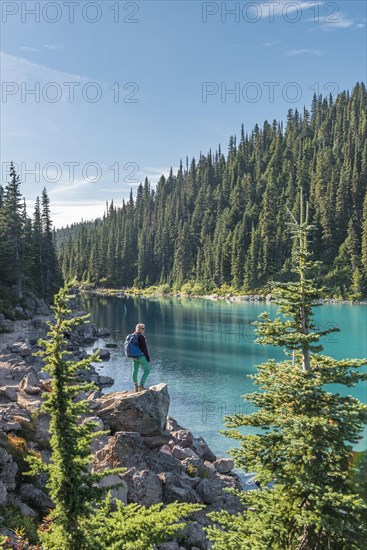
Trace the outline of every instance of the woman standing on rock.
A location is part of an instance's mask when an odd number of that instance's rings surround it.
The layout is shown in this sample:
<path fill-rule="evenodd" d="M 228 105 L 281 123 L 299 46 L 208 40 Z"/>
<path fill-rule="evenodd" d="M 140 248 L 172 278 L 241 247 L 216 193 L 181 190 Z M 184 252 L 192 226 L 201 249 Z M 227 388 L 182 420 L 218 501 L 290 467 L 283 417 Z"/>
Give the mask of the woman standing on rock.
<path fill-rule="evenodd" d="M 141 355 L 140 357 L 132 357 L 133 376 L 134 390 L 136 392 L 144 390 L 144 385 L 150 372 L 150 365 L 149 367 L 150 358 L 147 347 L 146 340 L 144 333 L 145 329 L 145 325 L 141 323 L 137 323 L 134 334 L 137 335 L 137 342 Z M 140 381 L 140 386 L 138 383 L 138 377 L 139 367 L 143 368 L 143 374 Z"/>

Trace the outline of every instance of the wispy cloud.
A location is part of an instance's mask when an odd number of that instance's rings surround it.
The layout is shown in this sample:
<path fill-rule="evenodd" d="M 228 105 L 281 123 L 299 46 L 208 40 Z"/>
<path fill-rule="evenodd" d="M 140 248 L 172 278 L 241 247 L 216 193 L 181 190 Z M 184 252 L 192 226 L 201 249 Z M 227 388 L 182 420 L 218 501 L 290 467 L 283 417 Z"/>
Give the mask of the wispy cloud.
<path fill-rule="evenodd" d="M 359 28 L 364 28 L 366 25 L 366 18 L 352 18 L 348 16 L 343 12 L 338 10 L 334 13 L 326 12 L 325 10 L 324 14 L 320 9 L 319 18 L 311 18 L 306 20 L 315 24 L 312 30 L 331 31 L 346 29 Z M 327 3 L 324 8 L 327 9 Z"/>
<path fill-rule="evenodd" d="M 52 51 L 57 51 L 62 50 L 64 49 L 64 45 L 60 44 L 45 44 L 44 47 L 45 48 Z"/>
<path fill-rule="evenodd" d="M 41 51 L 38 49 L 33 47 L 25 46 L 21 46 L 18 48 L 22 51 L 31 52 L 35 52 L 39 53 Z"/>
<path fill-rule="evenodd" d="M 56 187 L 51 189 L 49 192 L 50 195 L 59 195 L 65 193 L 69 194 L 72 192 L 95 185 L 99 185 L 99 181 L 96 181 L 96 179 L 86 177 L 86 178 L 79 179 L 71 182 L 64 182 Z M 53 174 L 50 169 L 48 176 L 50 179 L 58 177 L 55 171 Z"/>
<path fill-rule="evenodd" d="M 275 41 L 271 42 L 266 42 L 261 45 L 264 47 L 271 47 L 277 45 L 281 43 L 281 41 Z"/>
<path fill-rule="evenodd" d="M 25 58 L 12 55 L 1 51 L 0 58 L 3 74 L 3 79 L 16 82 L 20 82 L 29 80 L 33 81 L 48 82 L 58 82 L 62 83 L 68 80 L 82 82 L 83 80 L 88 81 L 88 79 L 80 75 L 72 74 L 57 70 L 38 63 L 36 63 Z"/>
<path fill-rule="evenodd" d="M 333 30 L 353 28 L 364 28 L 366 25 L 366 20 L 361 18 L 357 19 L 350 17 L 340 10 L 338 4 L 330 2 L 320 1 L 316 5 L 314 1 L 305 0 L 300 2 L 290 2 L 287 0 L 277 0 L 277 2 L 262 2 L 252 8 L 257 17 L 259 16 L 263 19 L 270 19 L 278 17 L 292 18 L 292 13 L 296 12 L 301 16 L 300 20 L 315 23 L 315 30 L 331 31 Z M 265 46 L 274 44 L 270 42 L 263 44 Z M 307 17 L 306 14 L 312 15 L 313 12 L 313 17 Z"/>
<path fill-rule="evenodd" d="M 257 8 L 253 8 L 257 15 L 261 15 L 262 18 L 268 18 L 273 16 L 282 16 L 286 12 L 287 15 L 297 11 L 300 12 L 304 10 L 308 9 L 315 4 L 313 1 L 291 2 L 287 0 L 279 0 L 276 2 L 263 2 L 259 4 Z"/>
<path fill-rule="evenodd" d="M 286 52 L 287 56 L 307 55 L 307 54 L 312 55 L 321 56 L 325 53 L 320 50 L 314 49 L 291 49 L 293 50 L 289 50 Z"/>

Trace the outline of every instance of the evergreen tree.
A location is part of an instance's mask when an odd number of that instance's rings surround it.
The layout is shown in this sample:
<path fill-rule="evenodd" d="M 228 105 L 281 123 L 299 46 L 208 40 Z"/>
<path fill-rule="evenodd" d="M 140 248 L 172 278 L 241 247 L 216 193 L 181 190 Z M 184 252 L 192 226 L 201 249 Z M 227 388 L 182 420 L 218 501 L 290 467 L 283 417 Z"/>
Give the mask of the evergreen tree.
<path fill-rule="evenodd" d="M 50 202 L 45 187 L 42 192 L 41 203 L 42 209 L 41 213 L 42 227 L 42 276 L 44 297 L 49 301 L 51 301 L 54 294 L 58 289 L 60 284 L 60 279 L 57 260 L 52 227 L 52 223 L 50 215 Z"/>
<path fill-rule="evenodd" d="M 37 197 L 35 203 L 32 228 L 33 254 L 34 261 L 33 264 L 33 273 L 34 285 L 36 292 L 42 296 L 44 295 L 44 285 L 42 269 L 43 262 L 42 257 L 43 248 L 42 245 L 42 223 L 40 207 L 40 200 L 38 196 Z"/>
<path fill-rule="evenodd" d="M 207 528 L 208 536 L 218 550 L 255 548 L 261 550 L 313 550 L 324 548 L 357 550 L 363 546 L 367 532 L 365 519 L 366 505 L 361 498 L 352 474 L 353 454 L 352 445 L 358 442 L 363 424 L 367 423 L 367 407 L 354 397 L 330 393 L 324 385 L 338 383 L 350 387 L 367 378 L 367 374 L 358 372 L 358 368 L 366 364 L 367 360 L 337 360 L 320 354 L 322 347 L 318 342 L 321 336 L 330 331 L 318 331 L 312 323 L 312 310 L 318 297 L 313 271 L 319 267 L 309 258 L 308 243 L 311 228 L 306 219 L 291 224 L 292 235 L 297 244 L 294 257 L 294 271 L 297 276 L 297 282 L 275 286 L 274 292 L 281 316 L 271 320 L 268 314 L 262 314 L 256 324 L 259 343 L 285 347 L 293 359 L 277 363 L 271 360 L 259 366 L 257 374 L 253 377 L 262 390 L 245 396 L 259 409 L 251 414 L 228 417 L 226 435 L 240 441 L 240 448 L 230 450 L 236 465 L 254 473 L 261 490 L 237 493 L 245 507 L 245 514 L 234 516 L 226 512 L 212 513 L 211 518 L 221 526 Z M 261 429 L 261 433 L 245 436 L 237 429 L 242 426 L 251 426 Z"/>
<path fill-rule="evenodd" d="M 88 369 L 92 361 L 98 360 L 97 353 L 76 363 L 67 359 L 67 342 L 66 335 L 71 333 L 72 329 L 86 321 L 87 316 L 70 318 L 71 310 L 67 307 L 69 296 L 67 287 L 63 287 L 55 297 L 55 325 L 49 324 L 48 340 L 39 340 L 39 345 L 45 349 L 37 353 L 46 360 L 44 368 L 53 379 L 52 392 L 47 394 L 43 409 L 51 415 L 50 431 L 51 437 L 52 461 L 48 464 L 42 463 L 41 459 L 30 458 L 32 474 L 42 471 L 48 474 L 47 486 L 56 508 L 50 513 L 51 529 L 44 532 L 41 537 L 47 548 L 71 550 L 85 547 L 85 534 L 81 526 L 82 519 L 91 515 L 93 510 L 93 502 L 99 502 L 107 490 L 99 487 L 98 482 L 107 474 L 90 472 L 90 445 L 94 436 L 103 432 L 92 433 L 96 425 L 91 422 L 80 423 L 80 416 L 89 410 L 88 400 L 73 402 L 79 391 L 91 389 L 93 384 L 76 384 L 75 375 L 78 369 Z"/>
<path fill-rule="evenodd" d="M 361 253 L 361 264 L 362 272 L 364 275 L 364 293 L 367 294 L 367 191 L 366 191 L 363 208 L 362 234 Z"/>
<path fill-rule="evenodd" d="M 6 284 L 15 286 L 15 290 L 18 298 L 22 297 L 24 285 L 25 273 L 23 242 L 24 220 L 20 189 L 20 180 L 15 171 L 13 163 L 11 163 L 10 170 L 10 181 L 5 188 L 5 192 L 3 200 L 3 205 L 1 209 L 0 230 L 0 245 L 2 260 L 1 278 Z"/>
<path fill-rule="evenodd" d="M 62 247 L 60 263 L 79 278 L 86 276 L 95 283 L 107 278 L 108 284 L 115 286 L 158 284 L 167 282 L 177 288 L 188 281 L 197 282 L 208 290 L 225 283 L 250 292 L 262 289 L 275 278 L 285 280 L 289 275 L 292 247 L 288 238 L 285 209 L 290 209 L 295 217 L 299 217 L 299 197 L 301 193 L 310 203 L 310 222 L 318 227 L 312 236 L 312 248 L 316 259 L 323 259 L 323 268 L 319 275 L 328 287 L 328 292 L 339 297 L 354 297 L 359 293 L 366 294 L 366 283 L 359 284 L 365 272 L 362 267 L 362 244 L 363 200 L 367 190 L 367 92 L 364 84 L 357 84 L 351 93 L 341 92 L 335 101 L 331 98 L 314 97 L 311 113 L 289 110 L 284 130 L 281 122 L 265 122 L 261 128 L 257 125 L 248 136 L 241 127 L 241 138 L 237 147 L 235 136 L 231 136 L 226 158 L 219 145 L 218 150 L 186 161 L 186 170 L 181 162 L 176 175 L 171 168 L 168 179 L 162 176 L 154 191 L 147 180 L 138 187 L 135 200 L 132 193 L 128 202 L 121 207 L 109 204 L 103 219 L 83 225 L 89 246 L 80 243 L 81 226 L 77 224 L 56 233 L 59 246 L 72 236 L 72 246 Z M 118 233 L 122 242 L 114 245 L 112 236 Z"/>
<path fill-rule="evenodd" d="M 151 546 L 153 542 L 162 543 L 171 535 L 176 535 L 184 526 L 178 522 L 182 517 L 202 508 L 202 506 L 193 504 L 170 504 L 162 511 L 158 505 L 149 509 L 136 505 L 124 506 L 118 503 L 117 512 L 113 510 L 111 499 L 102 500 L 109 488 L 99 486 L 99 481 L 107 475 L 121 473 L 124 469 L 116 468 L 101 472 L 93 472 L 90 468 L 92 458 L 90 447 L 94 437 L 105 432 L 95 432 L 95 423 L 88 421 L 81 422 L 81 415 L 89 412 L 89 402 L 85 400 L 74 402 L 78 392 L 90 389 L 95 385 L 86 383 L 76 384 L 75 375 L 79 369 L 88 369 L 93 361 L 97 361 L 97 353 L 76 363 L 67 359 L 67 335 L 78 325 L 86 322 L 88 316 L 78 317 L 70 317 L 71 310 L 67 306 L 70 296 L 68 287 L 63 287 L 55 297 L 55 321 L 47 335 L 49 339 L 38 341 L 44 349 L 37 353 L 46 360 L 44 368 L 53 378 L 51 392 L 47 394 L 43 409 L 51 415 L 50 429 L 52 454 L 50 463 L 45 465 L 39 457 L 28 458 L 31 465 L 30 475 L 42 471 L 48 474 L 47 486 L 55 507 L 44 523 L 48 526 L 41 529 L 40 538 L 44 548 L 59 550 L 97 550 L 111 547 L 142 550 Z"/>

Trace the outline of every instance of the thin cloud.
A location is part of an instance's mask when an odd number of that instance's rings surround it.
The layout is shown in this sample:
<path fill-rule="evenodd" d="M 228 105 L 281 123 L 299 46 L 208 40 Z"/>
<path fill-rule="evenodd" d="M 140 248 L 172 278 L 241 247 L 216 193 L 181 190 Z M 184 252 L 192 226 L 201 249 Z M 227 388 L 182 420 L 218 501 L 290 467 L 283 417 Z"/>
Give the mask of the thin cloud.
<path fill-rule="evenodd" d="M 60 82 L 61 84 L 66 81 L 89 81 L 86 77 L 79 75 L 71 74 L 36 63 L 25 58 L 12 55 L 1 51 L 1 63 L 3 74 L 3 79 L 6 79 L 10 81 L 19 82 L 30 80 L 30 81 L 51 82 Z"/>
<path fill-rule="evenodd" d="M 296 11 L 300 12 L 307 9 L 311 8 L 315 3 L 311 1 L 295 2 L 290 2 L 287 0 L 279 0 L 276 2 L 264 2 L 257 5 L 257 8 L 253 8 L 256 15 L 262 18 L 268 18 L 273 16 L 282 16 L 285 12 L 287 15 Z"/>
<path fill-rule="evenodd" d="M 21 46 L 18 48 L 22 51 L 31 52 L 35 52 L 40 53 L 40 51 L 39 49 L 27 46 Z"/>
<path fill-rule="evenodd" d="M 305 54 L 320 56 L 324 55 L 324 52 L 320 51 L 322 50 L 312 49 L 294 49 L 286 51 L 287 55 L 288 56 L 292 56 L 303 55 L 307 55 Z"/>
<path fill-rule="evenodd" d="M 336 4 L 337 9 L 334 14 L 330 12 L 330 6 L 323 1 L 317 3 L 318 9 L 318 18 L 316 15 L 315 6 L 315 2 L 307 0 L 300 2 L 290 2 L 287 0 L 279 0 L 275 3 L 269 2 L 263 2 L 252 8 L 254 11 L 254 15 L 259 16 L 263 19 L 268 19 L 274 17 L 287 16 L 296 11 L 304 17 L 306 13 L 310 13 L 310 11 L 314 11 L 314 16 L 305 20 L 314 23 L 317 29 L 325 31 L 330 31 L 339 29 L 356 28 L 365 28 L 366 21 L 360 18 L 356 19 L 348 17 L 345 13 L 341 12 Z M 264 44 L 264 46 L 273 45 L 273 43 L 269 42 Z M 331 7 L 335 5 L 333 3 Z"/>
<path fill-rule="evenodd" d="M 66 182 L 62 182 L 59 186 L 52 189 L 49 192 L 50 195 L 57 195 L 65 193 L 69 193 L 94 185 L 100 185 L 100 180 L 96 178 L 88 177 L 78 179 L 73 180 L 75 181 Z M 52 177 L 57 177 L 57 174 L 50 171 L 49 178 L 52 179 Z"/>
<path fill-rule="evenodd" d="M 277 45 L 281 43 L 281 41 L 276 41 L 272 42 L 266 42 L 261 45 L 264 47 L 271 47 Z"/>
<path fill-rule="evenodd" d="M 355 19 L 350 18 L 344 12 L 338 11 L 334 14 L 330 14 L 326 16 L 320 12 L 320 16 L 318 20 L 315 20 L 313 17 L 307 20 L 315 24 L 314 30 L 331 31 L 344 29 L 359 28 L 365 28 L 366 20 L 361 18 Z"/>
<path fill-rule="evenodd" d="M 57 51 L 62 50 L 64 49 L 64 45 L 60 44 L 45 44 L 44 47 L 45 48 L 52 51 Z"/>

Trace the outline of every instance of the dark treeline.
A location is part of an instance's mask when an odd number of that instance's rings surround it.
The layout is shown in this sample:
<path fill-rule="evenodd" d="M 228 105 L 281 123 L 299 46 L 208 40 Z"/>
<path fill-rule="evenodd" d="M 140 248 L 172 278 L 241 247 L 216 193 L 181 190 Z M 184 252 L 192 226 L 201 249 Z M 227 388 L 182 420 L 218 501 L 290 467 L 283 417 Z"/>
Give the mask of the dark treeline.
<path fill-rule="evenodd" d="M 262 128 L 256 125 L 251 134 L 246 134 L 242 125 L 240 139 L 231 136 L 226 156 L 219 149 L 180 165 L 178 171 L 160 179 L 154 191 L 147 180 L 138 187 L 136 195 L 118 207 L 110 203 L 103 218 L 91 223 L 80 223 L 57 232 L 60 263 L 65 277 L 117 286 L 149 286 L 155 284 L 167 284 L 177 289 L 186 283 L 195 283 L 207 291 L 224 284 L 247 291 L 263 288 L 272 279 L 284 280 L 290 277 L 291 245 L 287 223 L 290 209 L 297 218 L 300 192 L 309 201 L 311 222 L 317 226 L 312 243 L 314 257 L 323 261 L 322 280 L 333 294 L 361 297 L 367 291 L 367 97 L 365 85 L 357 83 L 352 92 L 342 92 L 335 98 L 314 97 L 310 111 L 289 110 L 285 123 L 265 121 Z"/>
<path fill-rule="evenodd" d="M 25 290 L 31 291 L 48 302 L 52 300 L 54 293 L 58 291 L 61 281 L 55 247 L 55 239 L 50 216 L 50 204 L 46 189 L 43 189 L 41 199 L 37 196 L 32 220 L 27 214 L 25 202 L 20 191 L 20 180 L 15 171 L 13 164 L 10 166 L 10 181 L 5 188 L 0 185 L 0 283 L 4 288 L 12 287 L 17 299 L 21 299 Z"/>

